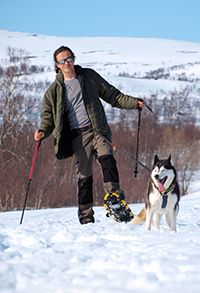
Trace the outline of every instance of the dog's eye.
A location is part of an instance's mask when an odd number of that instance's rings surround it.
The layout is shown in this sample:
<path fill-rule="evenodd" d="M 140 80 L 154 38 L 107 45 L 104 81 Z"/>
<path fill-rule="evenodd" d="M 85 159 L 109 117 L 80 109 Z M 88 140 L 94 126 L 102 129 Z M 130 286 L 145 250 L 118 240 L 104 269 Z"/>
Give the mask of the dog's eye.
<path fill-rule="evenodd" d="M 154 170 L 154 172 L 158 172 L 159 170 L 157 166 Z"/>

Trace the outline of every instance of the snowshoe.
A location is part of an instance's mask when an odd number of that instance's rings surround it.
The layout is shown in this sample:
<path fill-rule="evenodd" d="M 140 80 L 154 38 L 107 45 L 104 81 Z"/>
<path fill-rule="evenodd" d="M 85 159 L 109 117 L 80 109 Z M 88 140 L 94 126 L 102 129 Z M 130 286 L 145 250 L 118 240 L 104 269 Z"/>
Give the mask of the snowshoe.
<path fill-rule="evenodd" d="M 121 200 L 119 195 L 115 193 L 108 193 L 104 198 L 104 206 L 107 211 L 107 217 L 112 217 L 115 221 L 120 222 L 127 222 L 131 221 L 132 218 L 134 218 L 134 216 L 130 209 L 124 200 Z"/>

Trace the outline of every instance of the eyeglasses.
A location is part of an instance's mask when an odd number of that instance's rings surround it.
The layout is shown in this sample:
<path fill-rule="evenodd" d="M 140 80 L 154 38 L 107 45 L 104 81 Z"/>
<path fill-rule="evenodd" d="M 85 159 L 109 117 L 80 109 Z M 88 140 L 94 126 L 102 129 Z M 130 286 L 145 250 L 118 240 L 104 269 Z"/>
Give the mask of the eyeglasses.
<path fill-rule="evenodd" d="M 74 59 L 73 56 L 71 56 L 65 59 L 59 60 L 61 61 L 55 61 L 59 64 L 64 64 L 66 60 L 68 63 L 70 62 Z"/>

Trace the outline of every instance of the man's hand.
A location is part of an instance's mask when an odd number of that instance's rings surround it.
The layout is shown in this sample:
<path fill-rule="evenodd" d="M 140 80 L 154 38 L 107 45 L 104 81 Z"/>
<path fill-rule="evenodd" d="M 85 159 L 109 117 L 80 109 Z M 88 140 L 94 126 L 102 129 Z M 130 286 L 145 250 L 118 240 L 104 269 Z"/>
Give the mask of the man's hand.
<path fill-rule="evenodd" d="M 137 105 L 137 109 L 140 109 L 138 108 L 143 109 L 144 107 L 145 102 L 143 101 L 138 100 Z"/>
<path fill-rule="evenodd" d="M 34 134 L 34 139 L 37 141 L 41 140 L 43 137 L 44 139 L 45 133 L 42 131 L 37 130 Z"/>

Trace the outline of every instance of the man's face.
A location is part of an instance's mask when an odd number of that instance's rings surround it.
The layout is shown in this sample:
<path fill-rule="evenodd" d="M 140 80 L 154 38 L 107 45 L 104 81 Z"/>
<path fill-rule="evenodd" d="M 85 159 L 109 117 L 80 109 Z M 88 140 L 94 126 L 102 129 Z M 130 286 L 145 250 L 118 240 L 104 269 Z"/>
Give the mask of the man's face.
<path fill-rule="evenodd" d="M 73 60 L 69 62 L 65 61 L 65 63 L 64 64 L 60 64 L 56 62 L 57 67 L 60 68 L 64 76 L 66 76 L 66 75 L 74 73 L 74 60 L 75 62 L 74 58 Z M 65 59 L 69 57 L 73 57 L 72 56 L 69 50 L 65 51 L 64 51 L 60 53 L 56 56 L 56 61 L 59 61 Z"/>

